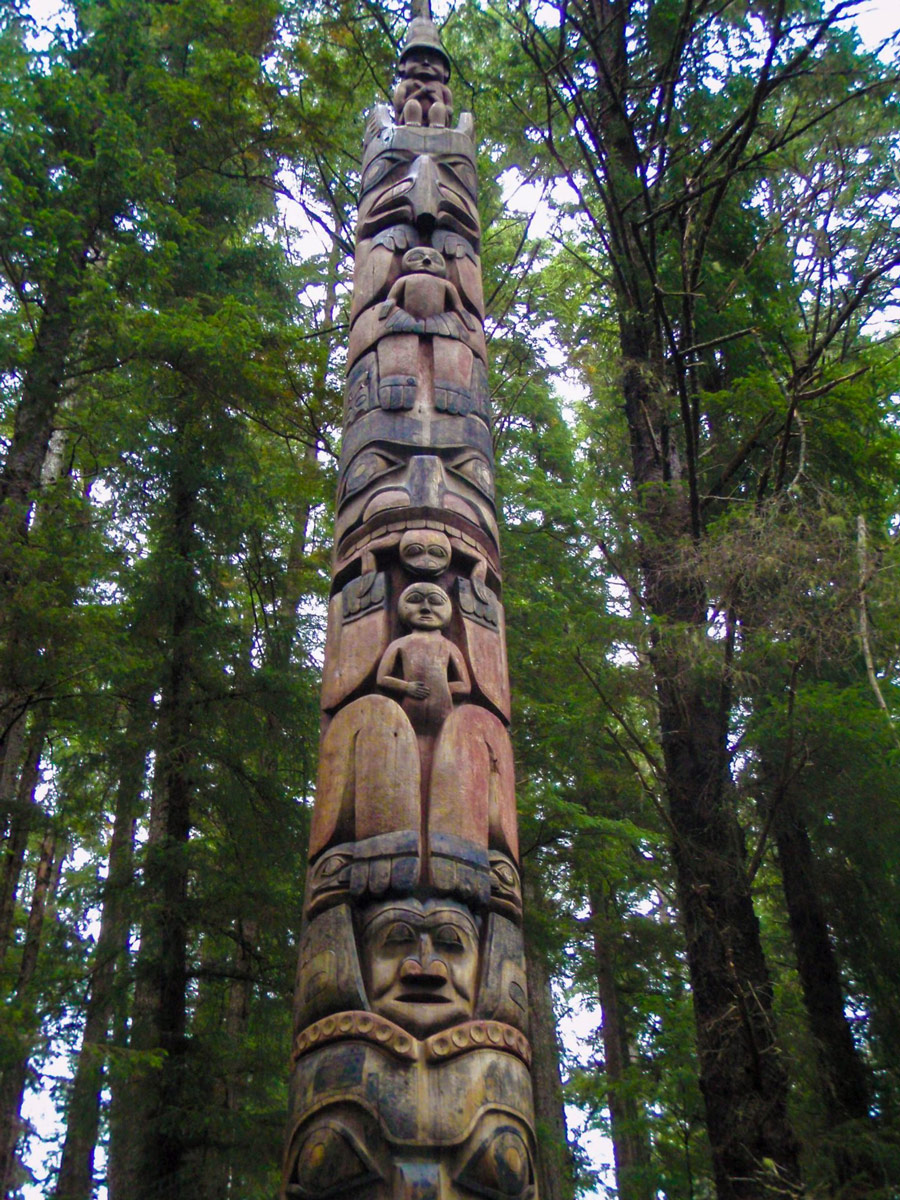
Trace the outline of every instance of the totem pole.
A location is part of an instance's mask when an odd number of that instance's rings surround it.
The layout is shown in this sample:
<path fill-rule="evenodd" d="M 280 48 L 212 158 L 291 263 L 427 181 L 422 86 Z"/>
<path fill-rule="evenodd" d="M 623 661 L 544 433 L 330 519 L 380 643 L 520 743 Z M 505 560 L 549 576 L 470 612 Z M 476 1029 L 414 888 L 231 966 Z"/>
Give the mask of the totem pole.
<path fill-rule="evenodd" d="M 494 494 L 472 117 L 464 113 L 454 127 L 449 62 L 427 4 L 418 0 L 401 54 L 393 107 L 378 106 L 365 129 L 333 571 L 322 693 L 323 726 L 296 997 L 289 1135 L 283 1193 L 289 1200 L 443 1200 L 475 1194 L 490 1200 L 534 1200 L 534 1141 L 509 695 Z"/>

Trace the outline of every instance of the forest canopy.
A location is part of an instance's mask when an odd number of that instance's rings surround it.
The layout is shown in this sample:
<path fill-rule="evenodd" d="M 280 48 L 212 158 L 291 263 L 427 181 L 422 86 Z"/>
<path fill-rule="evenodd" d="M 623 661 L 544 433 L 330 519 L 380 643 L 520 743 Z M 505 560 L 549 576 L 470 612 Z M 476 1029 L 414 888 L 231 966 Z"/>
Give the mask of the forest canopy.
<path fill-rule="evenodd" d="M 452 0 L 434 6 L 452 62 L 455 108 L 475 113 L 491 378 L 524 873 L 541 1188 L 547 1200 L 594 1194 L 636 1200 L 798 1196 L 890 1199 L 900 1194 L 900 423 L 900 40 L 865 48 L 850 0 Z M 0 11 L 0 1188 L 1 1200 L 269 1199 L 277 1193 L 285 1117 L 292 995 L 317 751 L 321 670 L 362 133 L 367 110 L 389 96 L 409 6 L 398 0 L 61 0 L 50 14 L 25 0 L 9 0 Z M 177 1173 L 153 1177 L 161 1146 Z"/>

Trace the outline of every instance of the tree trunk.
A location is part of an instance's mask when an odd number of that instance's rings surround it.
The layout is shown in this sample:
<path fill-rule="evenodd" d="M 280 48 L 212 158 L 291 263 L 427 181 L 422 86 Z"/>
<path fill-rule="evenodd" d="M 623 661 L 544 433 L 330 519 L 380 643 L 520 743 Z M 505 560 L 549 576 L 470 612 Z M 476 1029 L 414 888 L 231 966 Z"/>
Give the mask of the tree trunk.
<path fill-rule="evenodd" d="M 56 833 L 51 830 L 45 835 L 41 846 L 24 945 L 16 983 L 16 998 L 22 1008 L 29 1031 L 35 1027 L 31 997 L 48 901 L 58 880 L 62 855 L 54 870 L 57 845 Z M 31 1046 L 23 1039 L 20 1057 L 4 1071 L 0 1085 L 0 1196 L 7 1198 L 16 1188 L 16 1150 L 21 1133 L 21 1110 L 26 1084 Z"/>
<path fill-rule="evenodd" d="M 869 1120 L 871 1096 L 870 1080 L 856 1047 L 846 1015 L 844 990 L 839 966 L 826 921 L 817 884 L 815 862 L 807 828 L 787 799 L 780 807 L 775 819 L 775 837 L 786 905 L 807 1016 L 817 1053 L 825 1114 L 829 1130 L 835 1132 L 846 1122 Z M 835 1172 L 842 1186 L 855 1181 L 874 1186 L 883 1182 L 883 1176 L 865 1155 L 865 1146 L 851 1130 L 844 1145 L 835 1145 Z M 852 1195 L 869 1194 L 865 1190 Z"/>
<path fill-rule="evenodd" d="M 870 1090 L 865 1070 L 857 1052 L 845 1012 L 845 1001 L 839 968 L 815 882 L 815 865 L 808 832 L 797 816 L 785 810 L 777 821 L 776 841 L 787 909 L 810 1026 L 815 1039 L 824 1078 L 824 1099 L 830 1122 L 835 1125 L 847 1120 L 862 1119 L 869 1116 Z"/>
<path fill-rule="evenodd" d="M 40 781 L 40 764 L 48 723 L 45 715 L 33 728 L 15 788 L 15 801 L 9 806 L 10 818 L 9 833 L 5 844 L 0 885 L 0 964 L 4 961 L 15 927 L 15 908 L 20 876 L 24 861 L 28 838 L 39 810 L 35 796 L 37 786 Z M 5 778 L 9 760 L 4 764 L 3 773 Z"/>
<path fill-rule="evenodd" d="M 27 535 L 31 496 L 40 482 L 42 469 L 53 432 L 55 416 L 62 398 L 74 327 L 73 302 L 81 291 L 90 245 L 98 230 L 93 225 L 79 245 L 64 244 L 58 251 L 54 278 L 47 288 L 35 341 L 23 380 L 21 397 L 15 415 L 13 434 L 0 474 L 0 525 L 7 550 L 12 548 L 14 541 Z M 6 583 L 15 580 L 15 572 L 6 561 L 1 576 Z"/>
<path fill-rule="evenodd" d="M 546 907 L 534 877 L 535 868 L 526 861 L 523 865 L 523 902 L 532 932 L 525 938 L 526 972 L 530 1012 L 530 1037 L 533 1057 L 531 1066 L 538 1145 L 537 1165 L 538 1193 L 542 1200 L 575 1200 L 574 1166 L 568 1140 L 560 1064 L 561 1049 L 558 1038 L 549 974 L 545 957 L 534 926 Z"/>
<path fill-rule="evenodd" d="M 649 1141 L 638 1103 L 631 1091 L 629 1077 L 630 1057 L 627 1028 L 621 1008 L 615 967 L 616 959 L 615 946 L 619 924 L 611 897 L 604 895 L 600 887 L 593 883 L 589 889 L 591 928 L 596 966 L 597 991 L 602 1013 L 602 1037 L 618 1200 L 655 1200 L 656 1190 L 653 1184 Z"/>
<path fill-rule="evenodd" d="M 83 1040 L 66 1112 L 66 1134 L 58 1178 L 54 1194 L 55 1200 L 91 1200 L 93 1193 L 93 1166 L 100 1119 L 100 1103 L 105 1075 L 105 1049 L 115 1004 L 116 980 L 127 951 L 131 888 L 133 884 L 133 852 L 135 819 L 139 810 L 147 753 L 149 702 L 145 708 L 138 707 L 131 722 L 117 790 L 113 833 L 111 838 L 100 928 L 87 1003 Z"/>
<path fill-rule="evenodd" d="M 170 520 L 159 569 L 166 571 L 169 597 L 167 668 L 159 706 L 154 782 L 149 830 L 144 862 L 145 900 L 136 978 L 131 1047 L 135 1051 L 162 1053 L 161 1066 L 141 1069 L 128 1090 L 127 1123 L 117 1131 L 123 1142 L 118 1185 L 123 1200 L 165 1200 L 177 1197 L 188 1135 L 183 1117 L 182 1088 L 187 1040 L 188 847 L 194 784 L 193 711 L 193 642 L 199 616 L 194 569 L 196 492 L 190 473 L 191 456 L 202 452 L 181 427 L 179 462 L 171 483 Z"/>
<path fill-rule="evenodd" d="M 787 1117 L 787 1082 L 775 1038 L 772 991 L 746 873 L 743 837 L 727 796 L 724 712 L 717 712 L 714 698 L 687 684 L 692 667 L 683 657 L 666 652 L 654 655 L 679 901 L 684 923 L 700 1060 L 700 1084 L 705 1104 L 719 1200 L 759 1200 L 760 1196 L 790 1194 L 799 1187 L 797 1147 Z M 654 613 L 678 620 L 678 612 L 654 607 Z"/>
<path fill-rule="evenodd" d="M 4 702 L 3 711 L 0 715 L 0 782 L 0 811 L 4 825 L 3 832 L 4 841 L 12 832 L 14 823 L 13 816 L 16 805 L 14 798 L 16 793 L 17 781 L 22 764 L 21 758 L 26 728 L 26 716 L 20 709 L 16 711 Z"/>
<path fill-rule="evenodd" d="M 109 1073 L 108 1086 L 110 1094 L 109 1113 L 109 1135 L 107 1157 L 107 1200 L 128 1200 L 129 1140 L 126 1132 L 130 1125 L 130 1101 L 132 1093 L 131 1082 L 123 1073 L 114 1071 Z M 128 1048 L 131 1018 L 130 996 L 124 987 L 117 987 L 114 992 L 111 1020 L 110 1045 L 122 1053 L 123 1058 Z M 125 935 L 127 943 L 129 933 L 126 929 Z"/>
<path fill-rule="evenodd" d="M 238 1051 L 246 1037 L 256 973 L 259 930 L 257 921 L 238 918 L 234 925 L 236 947 L 229 966 L 231 977 L 227 989 L 224 1011 L 224 1030 L 229 1048 L 234 1048 L 235 1058 L 226 1057 L 222 1069 L 210 1083 L 209 1107 L 222 1113 L 223 1135 L 209 1140 L 195 1159 L 191 1180 L 197 1200 L 225 1200 L 229 1195 L 239 1199 L 243 1194 L 238 1162 L 235 1153 L 235 1136 L 236 1118 L 241 1111 L 249 1064 Z"/>
<path fill-rule="evenodd" d="M 742 832 L 730 802 L 727 734 L 731 703 L 726 648 L 716 668 L 708 667 L 707 592 L 694 564 L 701 531 L 695 480 L 696 431 L 681 407 L 682 463 L 672 419 L 685 379 L 666 369 L 656 270 L 652 261 L 654 229 L 642 234 L 636 220 L 642 201 L 640 156 L 628 125 L 629 87 L 627 36 L 628 6 L 620 0 L 592 0 L 599 76 L 608 94 L 600 103 L 595 133 L 608 157 L 604 198 L 619 319 L 619 339 L 623 362 L 621 386 L 631 446 L 631 481 L 639 509 L 640 555 L 647 612 L 653 621 L 651 648 L 679 904 L 684 926 L 696 1025 L 700 1073 L 719 1200 L 757 1200 L 800 1192 L 798 1149 L 787 1114 L 787 1080 L 776 1044 L 771 987 L 746 871 Z"/>

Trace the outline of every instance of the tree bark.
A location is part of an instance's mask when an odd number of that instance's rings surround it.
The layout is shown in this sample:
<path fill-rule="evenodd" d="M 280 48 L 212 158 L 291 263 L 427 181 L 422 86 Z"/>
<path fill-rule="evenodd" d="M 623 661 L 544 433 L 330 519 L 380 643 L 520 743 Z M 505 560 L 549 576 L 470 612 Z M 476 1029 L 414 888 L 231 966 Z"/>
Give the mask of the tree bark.
<path fill-rule="evenodd" d="M 10 817 L 9 833 L 5 843 L 2 870 L 0 874 L 0 964 L 4 961 L 15 927 L 15 910 L 19 881 L 24 862 L 28 838 L 40 809 L 36 802 L 36 789 L 41 777 L 40 764 L 48 723 L 46 717 L 37 723 L 32 731 L 15 788 L 15 800 L 9 807 Z M 4 779 L 11 764 L 6 761 L 3 769 Z"/>
<path fill-rule="evenodd" d="M 54 1200 L 91 1200 L 94 1188 L 94 1158 L 99 1127 L 107 1041 L 116 998 L 117 980 L 127 949 L 133 868 L 134 829 L 143 785 L 149 732 L 148 728 L 149 706 L 138 706 L 131 721 L 117 789 L 113 831 L 110 846 L 101 920 L 86 1009 L 84 1032 L 78 1062 L 66 1110 L 66 1133 Z"/>
<path fill-rule="evenodd" d="M 73 297 L 80 291 L 88 246 L 81 244 L 74 250 L 67 246 L 59 248 L 56 277 L 48 288 L 30 361 L 25 373 L 21 397 L 15 416 L 13 435 L 0 475 L 0 525 L 8 551 L 16 541 L 27 535 L 31 495 L 40 483 L 41 471 L 53 433 L 54 419 L 63 394 L 66 364 L 70 351 L 74 324 L 72 312 Z M 10 583 L 15 577 L 15 571 L 7 560 L 2 575 L 4 582 Z"/>
<path fill-rule="evenodd" d="M 144 896 L 130 1044 L 131 1050 L 161 1057 L 160 1065 L 141 1064 L 128 1088 L 124 1120 L 115 1131 L 118 1140 L 116 1192 L 120 1200 L 174 1200 L 179 1196 L 187 1136 L 182 1108 L 182 1088 L 187 1040 L 188 849 L 195 770 L 193 693 L 194 641 L 198 619 L 198 599 L 192 558 L 196 540 L 195 519 L 197 495 L 189 467 L 194 455 L 203 453 L 186 431 L 189 418 L 183 408 L 179 415 L 178 460 L 170 485 L 168 527 L 162 537 L 158 570 L 165 571 L 170 605 L 166 618 L 167 664 L 159 707 L 155 753 L 155 770 L 148 837 L 144 859 Z"/>
<path fill-rule="evenodd" d="M 787 1116 L 787 1081 L 776 1042 L 772 990 L 746 872 L 743 836 L 728 799 L 726 709 L 712 680 L 706 689 L 689 682 L 695 669 L 686 653 L 664 643 L 666 639 L 687 640 L 688 634 L 663 634 L 653 651 L 679 905 L 684 924 L 700 1060 L 700 1085 L 704 1099 L 719 1200 L 758 1200 L 761 1196 L 799 1193 L 798 1149 Z M 679 598 L 651 558 L 647 571 L 652 613 L 671 622 L 683 622 L 700 632 L 705 614 L 685 612 L 694 600 L 687 588 Z"/>
<path fill-rule="evenodd" d="M 655 1200 L 656 1190 L 653 1181 L 649 1142 L 638 1103 L 630 1089 L 629 1070 L 631 1064 L 626 1023 L 620 1002 L 616 970 L 616 934 L 619 924 L 612 897 L 605 895 L 597 884 L 589 887 L 590 923 L 596 967 L 597 991 L 602 1013 L 602 1038 L 617 1192 L 618 1200 Z"/>
<path fill-rule="evenodd" d="M 28 1030 L 36 1028 L 31 995 L 40 948 L 45 915 L 49 899 L 58 880 L 61 861 L 56 861 L 57 835 L 51 828 L 42 841 L 21 959 L 15 988 L 16 998 L 28 1019 Z M 7 1198 L 17 1188 L 16 1171 L 17 1162 L 16 1151 L 21 1133 L 21 1111 L 27 1078 L 31 1046 L 23 1040 L 20 1056 L 3 1073 L 0 1083 L 0 1196 Z"/>
<path fill-rule="evenodd" d="M 21 711 L 13 712 L 11 707 L 4 704 L 4 709 L 0 734 L 0 811 L 2 815 L 4 841 L 10 836 L 13 830 L 17 782 L 22 764 L 21 758 L 26 729 L 26 715 Z"/>
<path fill-rule="evenodd" d="M 530 1037 L 533 1057 L 531 1067 L 536 1119 L 538 1194 L 542 1200 L 575 1200 L 574 1165 L 568 1139 L 560 1064 L 561 1052 L 553 1006 L 550 975 L 539 938 L 533 928 L 525 940 L 525 961 L 530 1013 Z M 546 906 L 534 876 L 535 868 L 526 861 L 523 865 L 523 898 L 525 911 L 532 927 L 544 911 Z"/>
<path fill-rule="evenodd" d="M 762 1196 L 800 1193 L 798 1148 L 788 1118 L 786 1077 L 776 1041 L 772 986 L 765 961 L 747 873 L 743 835 L 730 802 L 727 739 L 730 701 L 725 660 L 713 671 L 698 665 L 706 641 L 707 603 L 702 581 L 693 573 L 692 524 L 689 497 L 661 405 L 663 372 L 651 352 L 654 340 L 652 327 L 623 297 L 620 336 L 625 362 L 622 384 L 632 452 L 632 480 L 641 504 L 641 552 L 645 602 L 655 621 L 650 656 L 654 674 L 679 907 L 684 926 L 698 1044 L 700 1082 L 712 1152 L 718 1200 L 759 1200 Z"/>
<path fill-rule="evenodd" d="M 828 1128 L 833 1134 L 848 1122 L 869 1121 L 872 1087 L 865 1067 L 857 1050 L 846 1015 L 844 988 L 837 956 L 830 935 L 817 884 L 815 859 L 807 828 L 789 802 L 782 804 L 775 818 L 775 838 L 787 912 L 809 1026 L 817 1053 L 825 1116 Z M 842 1142 L 834 1142 L 834 1168 L 839 1183 L 845 1186 L 854 1182 L 865 1190 L 848 1193 L 862 1196 L 883 1182 L 883 1174 L 866 1154 L 866 1147 L 852 1130 Z"/>
<path fill-rule="evenodd" d="M 191 1185 L 198 1200 L 225 1200 L 229 1195 L 238 1198 L 243 1194 L 239 1159 L 235 1152 L 236 1146 L 235 1129 L 236 1119 L 241 1111 L 249 1064 L 239 1053 L 233 1058 L 227 1054 L 220 1070 L 210 1082 L 209 1110 L 221 1112 L 224 1135 L 211 1137 L 192 1157 Z M 255 920 L 237 918 L 234 924 L 235 949 L 229 964 L 230 979 L 226 991 L 223 1027 L 229 1048 L 237 1049 L 243 1045 L 247 1032 L 257 969 L 257 948 L 259 941 L 259 926 Z"/>

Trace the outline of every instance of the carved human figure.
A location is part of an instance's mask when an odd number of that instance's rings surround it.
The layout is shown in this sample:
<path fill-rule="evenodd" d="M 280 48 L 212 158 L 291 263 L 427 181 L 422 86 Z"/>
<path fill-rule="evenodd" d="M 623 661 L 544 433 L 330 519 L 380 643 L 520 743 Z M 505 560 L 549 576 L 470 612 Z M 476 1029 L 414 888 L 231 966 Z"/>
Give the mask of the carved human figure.
<path fill-rule="evenodd" d="M 384 653 L 377 671 L 377 686 L 401 695 L 403 708 L 417 734 L 436 734 L 453 707 L 453 697 L 467 695 L 472 688 L 463 655 L 442 633 L 452 618 L 452 606 L 448 594 L 435 583 L 414 583 L 404 590 L 398 601 L 398 614 L 403 624 L 412 629 L 411 633 L 392 642 Z"/>
<path fill-rule="evenodd" d="M 354 271 L 354 292 L 351 313 L 351 325 L 370 306 L 384 299 L 401 274 L 404 255 L 413 248 L 420 248 L 428 254 L 440 253 L 445 261 L 447 277 L 456 287 L 466 306 L 481 322 L 484 318 L 484 304 L 480 260 L 469 240 L 448 230 L 420 231 L 407 223 L 385 228 L 373 237 L 364 240 L 357 246 Z"/>
<path fill-rule="evenodd" d="M 479 964 L 479 928 L 470 910 L 457 902 L 441 898 L 421 902 L 415 899 L 389 900 L 369 907 L 362 914 L 360 947 L 363 978 L 370 1010 L 389 1019 L 420 1039 L 473 1017 Z"/>
<path fill-rule="evenodd" d="M 445 55 L 436 48 L 420 45 L 412 48 L 406 52 L 398 69 L 400 81 L 393 94 L 394 109 L 399 123 L 407 125 L 427 125 L 433 127 L 446 127 L 452 118 L 452 92 L 447 85 L 450 75 Z"/>
<path fill-rule="evenodd" d="M 425 321 L 440 314 L 455 313 L 470 330 L 476 330 L 478 322 L 465 308 L 455 285 L 446 279 L 447 267 L 443 255 L 433 248 L 422 246 L 407 250 L 401 261 L 402 274 L 392 286 L 379 314 L 384 320 L 396 309 L 402 310 L 417 321 Z"/>

